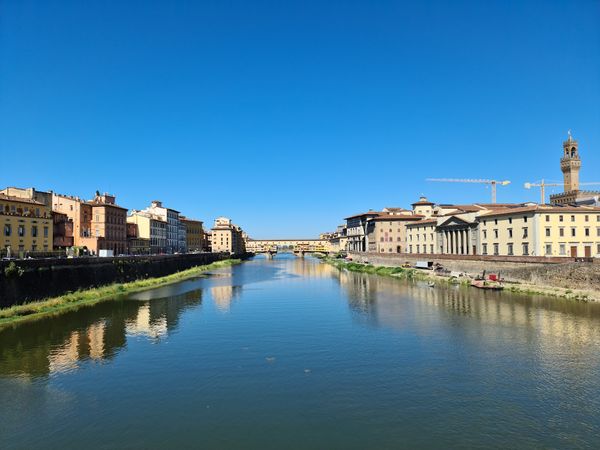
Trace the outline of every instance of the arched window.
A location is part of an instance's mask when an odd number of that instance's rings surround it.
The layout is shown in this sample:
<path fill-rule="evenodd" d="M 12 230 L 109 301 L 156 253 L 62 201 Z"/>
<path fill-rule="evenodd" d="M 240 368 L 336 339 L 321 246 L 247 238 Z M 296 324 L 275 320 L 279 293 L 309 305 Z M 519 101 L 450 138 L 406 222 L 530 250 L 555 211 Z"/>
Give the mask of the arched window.
<path fill-rule="evenodd" d="M 576 155 L 576 149 L 574 146 L 571 150 L 571 157 L 575 157 Z"/>

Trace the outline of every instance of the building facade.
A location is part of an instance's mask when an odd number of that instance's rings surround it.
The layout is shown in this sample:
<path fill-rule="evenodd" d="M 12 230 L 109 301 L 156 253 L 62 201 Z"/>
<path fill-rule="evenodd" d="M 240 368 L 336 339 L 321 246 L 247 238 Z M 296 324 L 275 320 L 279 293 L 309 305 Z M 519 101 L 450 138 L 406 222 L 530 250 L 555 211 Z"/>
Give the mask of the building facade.
<path fill-rule="evenodd" d="M 246 252 L 242 229 L 238 226 L 232 223 L 230 219 L 225 217 L 220 217 L 215 220 L 214 226 L 211 231 L 211 251 L 215 253 L 219 253 L 242 254 Z"/>
<path fill-rule="evenodd" d="M 498 210 L 479 216 L 480 228 L 481 254 L 487 255 L 569 257 L 578 258 L 600 258 L 600 207 L 586 206 L 561 206 L 534 205 L 520 208 Z"/>
<path fill-rule="evenodd" d="M 133 210 L 127 218 L 127 222 L 136 225 L 139 238 L 149 240 L 150 254 L 163 254 L 167 252 L 167 222 L 161 219 L 160 217 L 144 211 Z"/>
<path fill-rule="evenodd" d="M 186 217 L 181 216 L 180 218 L 186 230 L 186 244 L 188 252 L 199 252 L 204 251 L 205 247 L 205 239 L 203 227 L 203 222 L 199 220 L 190 219 Z"/>
<path fill-rule="evenodd" d="M 369 241 L 368 222 L 379 215 L 379 212 L 373 211 L 359 214 L 344 218 L 346 222 L 347 252 L 366 252 L 369 248 Z"/>
<path fill-rule="evenodd" d="M 164 207 L 160 201 L 155 200 L 144 211 L 158 217 L 163 221 L 166 222 L 166 253 L 172 254 L 178 252 L 185 252 L 185 237 L 183 234 L 185 230 L 180 221 L 179 216 L 179 211 L 169 208 Z"/>
<path fill-rule="evenodd" d="M 113 251 L 115 255 L 126 253 L 127 249 L 126 223 L 127 209 L 117 205 L 115 196 L 108 194 L 101 194 L 97 192 L 93 200 L 87 201 L 75 196 L 69 196 L 52 193 L 52 211 L 66 215 L 73 225 L 73 246 L 85 248 L 93 255 L 97 255 L 100 250 L 108 250 Z"/>
<path fill-rule="evenodd" d="M 381 214 L 368 220 L 367 231 L 368 251 L 380 253 L 402 253 L 406 252 L 407 238 L 406 228 L 408 224 L 421 220 L 423 216 L 413 215 L 408 210 L 408 214 L 399 212 L 395 213 L 388 213 L 385 208 Z"/>
<path fill-rule="evenodd" d="M 9 255 L 23 257 L 29 252 L 47 252 L 53 250 L 53 220 L 50 206 L 34 199 L 9 195 L 0 193 L 0 217 L 2 229 L 2 244 L 0 248 L 3 257 Z"/>

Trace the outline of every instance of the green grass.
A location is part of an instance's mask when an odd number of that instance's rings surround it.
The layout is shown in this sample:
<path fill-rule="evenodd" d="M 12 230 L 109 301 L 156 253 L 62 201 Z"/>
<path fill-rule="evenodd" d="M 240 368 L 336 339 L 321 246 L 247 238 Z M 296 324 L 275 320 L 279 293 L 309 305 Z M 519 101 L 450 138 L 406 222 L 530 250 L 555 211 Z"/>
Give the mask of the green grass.
<path fill-rule="evenodd" d="M 346 262 L 338 259 L 326 258 L 323 261 L 339 269 L 345 269 L 354 272 L 373 274 L 384 276 L 392 276 L 396 278 L 419 279 L 429 279 L 429 276 L 415 269 L 411 268 L 377 266 L 367 264 L 363 264 L 352 262 Z"/>
<path fill-rule="evenodd" d="M 119 298 L 123 295 L 146 290 L 174 283 L 201 275 L 208 270 L 231 266 L 242 262 L 238 259 L 231 259 L 195 267 L 162 277 L 139 280 L 126 283 L 118 283 L 91 289 L 72 292 L 58 297 L 46 299 L 12 307 L 0 309 L 0 327 L 27 321 L 35 320 L 45 317 L 94 305 L 103 302 Z"/>

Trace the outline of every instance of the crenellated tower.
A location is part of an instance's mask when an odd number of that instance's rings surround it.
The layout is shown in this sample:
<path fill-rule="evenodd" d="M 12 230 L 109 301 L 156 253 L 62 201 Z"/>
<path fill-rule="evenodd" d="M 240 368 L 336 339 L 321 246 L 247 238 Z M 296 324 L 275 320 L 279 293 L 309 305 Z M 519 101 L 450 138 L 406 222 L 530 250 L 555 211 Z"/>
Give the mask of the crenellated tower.
<path fill-rule="evenodd" d="M 563 156 L 561 159 L 561 169 L 564 179 L 564 192 L 579 191 L 579 173 L 581 166 L 581 162 L 578 150 L 578 142 L 572 138 L 572 136 L 569 129 L 567 140 L 563 142 Z"/>

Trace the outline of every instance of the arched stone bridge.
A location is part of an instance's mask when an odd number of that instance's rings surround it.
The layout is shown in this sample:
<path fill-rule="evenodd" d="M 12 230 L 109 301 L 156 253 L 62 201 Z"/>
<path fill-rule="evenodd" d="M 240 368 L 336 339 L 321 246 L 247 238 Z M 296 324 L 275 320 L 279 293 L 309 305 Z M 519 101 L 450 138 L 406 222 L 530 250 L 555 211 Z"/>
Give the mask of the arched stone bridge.
<path fill-rule="evenodd" d="M 322 253 L 327 253 L 331 251 L 331 245 L 328 240 L 320 239 L 268 239 L 264 240 L 254 239 L 248 239 L 246 242 L 246 251 L 254 253 L 262 253 L 270 255 L 280 252 L 292 252 L 301 256 L 307 253 L 319 252 Z"/>

